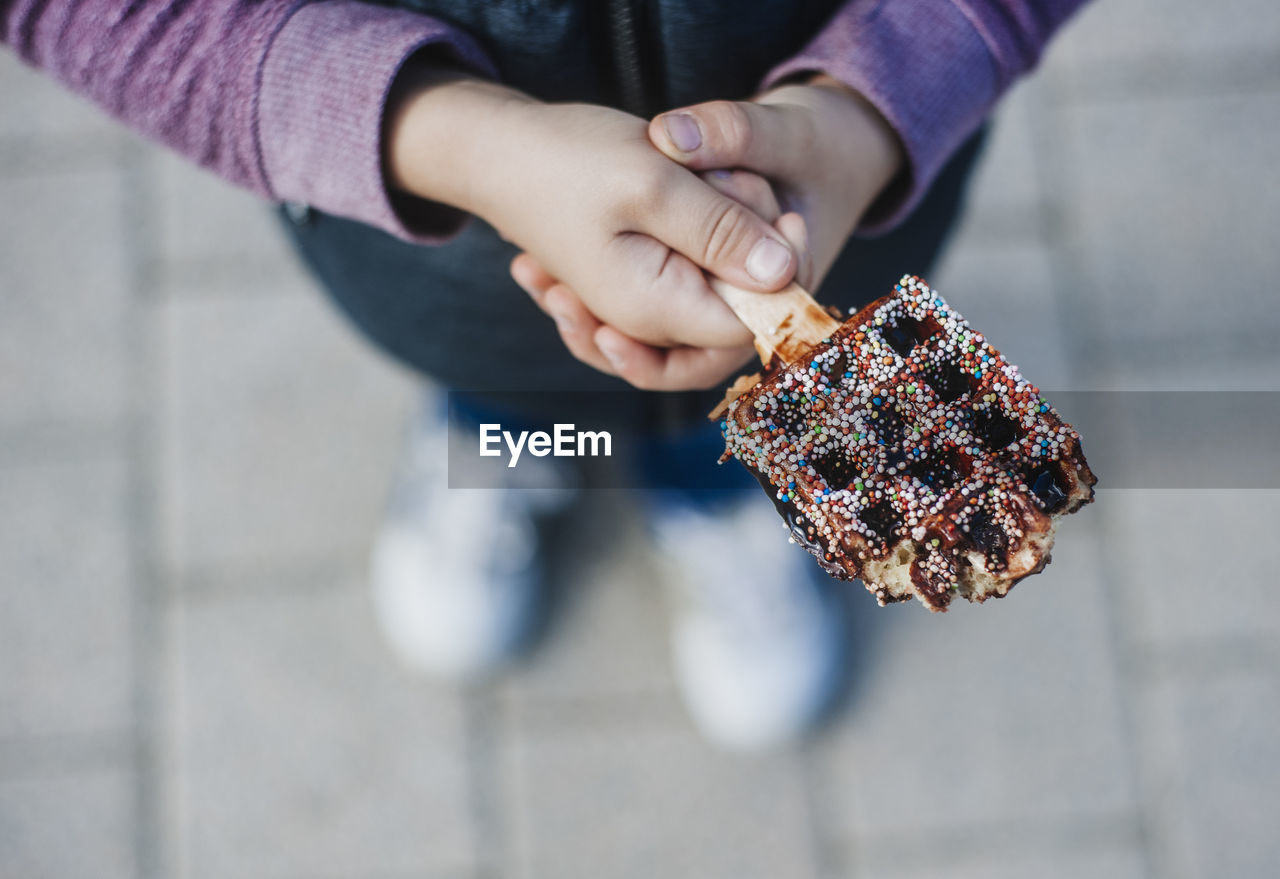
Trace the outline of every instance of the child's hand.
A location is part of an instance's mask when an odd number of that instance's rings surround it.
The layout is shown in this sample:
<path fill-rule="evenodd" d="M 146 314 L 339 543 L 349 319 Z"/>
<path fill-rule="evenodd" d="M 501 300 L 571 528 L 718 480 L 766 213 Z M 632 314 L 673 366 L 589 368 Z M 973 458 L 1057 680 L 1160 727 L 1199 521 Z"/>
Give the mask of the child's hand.
<path fill-rule="evenodd" d="M 886 121 L 860 95 L 830 77 L 818 75 L 805 84 L 781 86 L 750 101 L 706 103 L 664 113 L 651 121 L 648 131 L 652 143 L 667 156 L 691 169 L 738 168 L 760 173 L 773 184 L 783 211 L 798 211 L 806 221 L 815 271 L 808 284 L 818 286 L 864 213 L 902 169 L 904 161 L 901 145 Z"/>
<path fill-rule="evenodd" d="M 780 289 L 794 276 L 798 260 L 782 235 L 754 213 L 652 148 L 644 121 L 614 109 L 582 104 L 542 104 L 505 87 L 458 74 L 423 73 L 419 80 L 401 78 L 389 107 L 386 169 L 393 185 L 422 197 L 455 206 L 482 217 L 574 291 L 590 314 L 637 340 L 663 346 L 688 345 L 739 348 L 750 342 L 750 335 L 706 283 L 703 268 L 741 287 L 764 291 Z M 567 312 L 554 314 L 564 331 L 575 317 Z"/>
<path fill-rule="evenodd" d="M 738 168 L 731 178 L 706 177 L 713 184 L 774 224 L 803 258 L 796 279 L 811 290 L 820 283 L 864 212 L 899 172 L 904 160 L 898 140 L 881 116 L 861 97 L 829 77 L 817 76 L 806 85 L 782 86 L 750 102 L 712 102 L 662 114 L 649 124 L 649 138 L 658 149 L 693 170 Z M 535 260 L 524 254 L 513 263 L 513 275 L 546 311 L 574 315 L 572 331 L 560 330 L 574 356 L 603 371 L 617 374 L 640 388 L 681 389 L 710 386 L 723 381 L 748 359 L 750 348 L 679 347 L 661 348 L 645 344 L 619 326 L 591 312 L 589 306 Z"/>
<path fill-rule="evenodd" d="M 566 347 L 579 359 L 601 371 L 618 375 L 638 388 L 661 390 L 681 390 L 717 386 L 735 373 L 755 354 L 751 343 L 729 347 L 684 345 L 664 348 L 645 344 L 598 319 L 569 286 L 556 279 L 531 255 L 523 252 L 512 261 L 511 275 L 545 312 L 554 317 Z M 801 258 L 797 278 L 804 285 L 811 275 L 812 265 L 808 257 L 803 218 L 794 213 L 782 215 L 771 186 L 765 179 L 748 171 L 710 171 L 702 176 L 708 184 L 771 223 Z"/>

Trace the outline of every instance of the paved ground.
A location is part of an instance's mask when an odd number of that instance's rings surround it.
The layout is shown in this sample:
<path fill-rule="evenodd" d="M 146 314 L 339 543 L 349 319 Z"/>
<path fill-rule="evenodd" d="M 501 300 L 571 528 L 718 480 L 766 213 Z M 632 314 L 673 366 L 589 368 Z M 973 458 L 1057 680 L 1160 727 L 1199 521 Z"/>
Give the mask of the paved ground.
<path fill-rule="evenodd" d="M 1053 567 L 1005 601 L 936 618 L 912 606 L 878 611 L 862 600 L 860 673 L 848 713 L 809 748 L 760 760 L 719 756 L 693 736 L 674 699 L 651 560 L 634 527 L 616 555 L 586 560 L 558 636 L 529 666 L 494 688 L 455 693 L 412 678 L 383 651 L 366 608 L 362 564 L 412 391 L 408 377 L 366 351 L 313 291 L 259 204 L 137 141 L 5 58 L 0 59 L 0 809 L 0 877 L 348 879 L 567 877 L 1271 877 L 1280 873 L 1280 661 L 1280 593 L 1267 552 L 1280 511 L 1277 491 L 1108 491 L 1063 533 Z M 1044 72 L 1007 101 L 962 236 L 936 281 L 1044 387 L 1280 387 L 1274 279 L 1279 275 L 1280 6 L 1261 0 L 1101 0 L 1057 45 Z"/>

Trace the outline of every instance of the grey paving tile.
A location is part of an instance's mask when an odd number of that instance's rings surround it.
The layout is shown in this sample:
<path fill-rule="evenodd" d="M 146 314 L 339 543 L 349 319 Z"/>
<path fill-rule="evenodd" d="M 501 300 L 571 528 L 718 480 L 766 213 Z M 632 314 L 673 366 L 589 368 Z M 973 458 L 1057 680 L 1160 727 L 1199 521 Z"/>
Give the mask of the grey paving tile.
<path fill-rule="evenodd" d="M 186 160 L 170 153 L 156 152 L 151 158 L 158 227 L 157 256 L 162 262 L 171 264 L 194 263 L 197 270 L 204 272 L 248 260 L 277 263 L 292 268 L 293 261 L 269 204 L 255 195 L 232 186 Z M 177 271 L 172 277 L 179 282 L 186 276 Z M 182 293 L 180 282 L 170 292 Z"/>
<path fill-rule="evenodd" d="M 461 874 L 473 865 L 475 839 L 470 817 L 462 707 L 459 696 L 423 684 L 395 665 L 375 632 L 363 585 L 328 583 L 312 589 L 292 589 L 184 603 L 172 620 L 178 656 L 169 737 L 176 751 L 167 795 L 178 818 L 179 861 L 186 877 L 266 877 Z"/>
<path fill-rule="evenodd" d="M 1196 641 L 1229 642 L 1240 637 L 1273 640 L 1280 635 L 1280 598 L 1276 589 L 1276 574 L 1270 554 L 1258 550 L 1273 541 L 1276 523 L 1280 521 L 1280 490 L 1126 490 L 1106 493 L 1104 514 L 1108 522 L 1108 557 L 1115 561 L 1116 576 L 1123 577 L 1134 602 L 1138 639 L 1147 644 L 1170 648 Z M 1211 593 L 1221 593 L 1222 599 L 1210 599 Z"/>
<path fill-rule="evenodd" d="M 1088 520 L 1064 522 L 1047 571 L 1017 586 L 1005 599 L 933 615 L 914 605 L 880 609 L 864 601 L 861 613 L 878 615 L 862 627 L 875 633 L 857 683 L 850 715 L 818 749 L 819 819 L 828 837 L 858 840 L 904 830 L 923 836 L 973 824 L 984 826 L 1012 821 L 1042 823 L 1127 812 L 1134 804 L 1119 713 L 1120 698 L 1108 632 L 1108 597 L 1098 572 L 1099 554 Z"/>
<path fill-rule="evenodd" d="M 1073 80 L 1096 89 L 1122 78 L 1132 79 L 1135 74 L 1151 84 L 1177 77 L 1191 62 L 1240 64 L 1242 55 L 1274 55 L 1274 47 L 1280 43 L 1280 14 L 1269 0 L 1230 0 L 1214 4 L 1199 3 L 1194 0 L 1110 0 L 1086 5 L 1075 22 L 1070 23 L 1051 52 L 1052 65 L 1069 73 Z"/>
<path fill-rule="evenodd" d="M 508 857 L 511 876 L 557 879 L 674 876 L 722 877 L 805 877 L 815 875 L 803 789 L 795 760 L 784 757 L 741 759 L 714 752 L 680 724 L 657 718 L 620 719 L 548 733 L 530 732 L 513 737 L 508 750 Z"/>
<path fill-rule="evenodd" d="M 1080 272 L 1077 289 L 1069 292 L 1092 310 L 1091 330 L 1119 363 L 1139 357 L 1173 366 L 1273 351 L 1280 314 L 1273 306 L 1272 281 L 1280 267 L 1280 256 L 1272 232 L 1280 222 L 1280 170 L 1273 160 L 1269 132 L 1280 130 L 1280 95 L 1258 94 L 1196 98 L 1171 98 L 1071 106 L 1063 109 L 1069 174 L 1061 183 L 1071 197 L 1067 210 L 1068 231 Z"/>
<path fill-rule="evenodd" d="M 1002 99 L 993 117 L 989 137 L 969 188 L 962 230 L 1004 240 L 1036 240 L 1040 234 L 1039 212 L 1042 193 L 1038 177 L 1035 138 L 1046 90 L 1043 82 L 1034 78 L 1020 84 Z"/>
<path fill-rule="evenodd" d="M 1172 677 L 1152 685 L 1141 702 L 1144 758 L 1147 768 L 1149 805 L 1157 817 L 1155 863 L 1161 875 L 1176 879 L 1228 876 L 1240 879 L 1264 879 L 1280 873 L 1280 844 L 1274 831 L 1280 797 L 1280 741 L 1274 733 L 1280 721 L 1280 682 L 1274 668 L 1222 678 L 1197 680 L 1186 676 Z"/>
<path fill-rule="evenodd" d="M 135 832 L 133 799 L 134 785 L 131 773 L 123 768 L 108 767 L 52 777 L 0 781 L 0 875 L 17 879 L 131 879 L 137 875 L 137 863 L 133 847 Z"/>
<path fill-rule="evenodd" d="M 1066 347 L 1051 272 L 1049 251 L 1045 246 L 1033 243 L 973 241 L 962 234 L 944 258 L 936 277 L 936 288 L 1012 362 L 1018 365 L 1026 378 L 1047 391 L 1073 388 L 1072 368 Z"/>
<path fill-rule="evenodd" d="M 1184 362 L 1170 365 L 1156 358 L 1135 357 L 1122 364 L 1100 364 L 1090 371 L 1088 387 L 1104 390 L 1162 390 L 1214 391 L 1219 390 L 1256 391 L 1280 391 L 1280 351 L 1242 357 L 1215 358 L 1206 362 Z"/>
<path fill-rule="evenodd" d="M 100 459 L 70 463 L 0 463 L 0 740 L 118 732 L 132 729 L 131 698 L 131 580 L 125 469 L 120 459 L 104 454 Z"/>
<path fill-rule="evenodd" d="M 388 367 L 333 314 L 315 291 L 298 281 L 291 289 L 264 296 L 224 295 L 168 302 L 159 307 L 159 334 L 164 366 L 159 507 L 165 532 L 165 558 L 173 570 L 225 565 L 245 567 L 364 556 L 379 513 L 400 438 L 400 424 L 412 393 L 404 375 Z"/>
<path fill-rule="evenodd" d="M 618 501 L 607 502 L 596 496 L 591 502 L 612 505 L 597 512 L 611 523 L 607 539 L 599 540 L 600 551 L 587 556 L 583 563 L 566 570 L 565 599 L 546 639 L 536 652 L 509 676 L 504 687 L 510 710 L 521 712 L 547 707 L 551 712 L 566 702 L 671 693 L 672 687 L 663 592 L 650 547 L 633 515 Z M 587 545 L 598 545 L 586 538 Z"/>
<path fill-rule="evenodd" d="M 1059 844 L 985 837 L 980 842 L 980 851 L 932 851 L 927 858 L 922 858 L 918 848 L 907 844 L 876 848 L 869 853 L 862 849 L 858 850 L 854 868 L 847 871 L 850 876 L 871 876 L 889 879 L 1037 879 L 1074 879 L 1085 876 L 1095 879 L 1144 879 L 1148 875 L 1142 852 L 1136 844 L 1079 844 L 1073 848 Z"/>
<path fill-rule="evenodd" d="M 129 267 L 122 220 L 123 181 L 113 172 L 79 172 L 0 180 L 0 204 L 23 208 L 0 212 L 0 434 L 44 422 L 64 422 L 100 428 L 115 421 L 130 400 L 125 379 L 129 339 Z"/>
<path fill-rule="evenodd" d="M 120 126 L 105 113 L 86 100 L 76 96 L 49 76 L 25 65 L 7 46 L 0 53 L 0 128 L 0 139 L 9 138 L 52 140 L 85 139 L 95 141 L 98 149 L 120 138 Z"/>

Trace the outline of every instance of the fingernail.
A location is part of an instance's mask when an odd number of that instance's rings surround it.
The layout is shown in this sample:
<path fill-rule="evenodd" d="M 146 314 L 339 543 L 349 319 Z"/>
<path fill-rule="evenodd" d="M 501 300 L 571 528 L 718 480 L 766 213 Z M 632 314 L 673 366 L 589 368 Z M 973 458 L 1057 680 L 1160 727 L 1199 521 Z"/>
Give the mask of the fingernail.
<path fill-rule="evenodd" d="M 729 179 L 732 175 L 732 171 L 728 169 L 716 169 L 711 172 L 713 176 L 719 179 Z"/>
<path fill-rule="evenodd" d="M 602 343 L 597 339 L 597 346 L 615 370 L 622 371 L 624 363 L 621 353 L 612 342 L 606 341 Z"/>
<path fill-rule="evenodd" d="M 690 152 L 696 150 L 702 142 L 699 126 L 695 118 L 687 113 L 664 115 L 664 126 L 668 136 L 677 149 L 683 152 Z"/>
<path fill-rule="evenodd" d="M 746 263 L 747 272 L 759 282 L 767 284 L 776 281 L 786 270 L 790 262 L 790 252 L 785 246 L 773 239 L 767 237 L 760 240 L 750 253 Z"/>

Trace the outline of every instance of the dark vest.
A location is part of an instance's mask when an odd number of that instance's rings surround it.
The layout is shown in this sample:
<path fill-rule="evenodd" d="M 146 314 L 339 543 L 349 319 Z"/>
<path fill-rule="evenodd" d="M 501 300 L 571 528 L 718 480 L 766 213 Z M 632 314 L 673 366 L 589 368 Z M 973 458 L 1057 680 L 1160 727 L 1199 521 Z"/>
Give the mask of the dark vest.
<path fill-rule="evenodd" d="M 498 66 L 502 80 L 544 100 L 606 103 L 647 118 L 669 108 L 720 98 L 749 97 L 771 67 L 798 52 L 840 4 L 837 0 L 692 0 L 598 0 L 594 3 L 568 0 L 515 0 L 511 2 L 466 3 L 447 0 L 397 0 L 388 4 L 420 11 L 444 20 L 474 36 Z"/>

